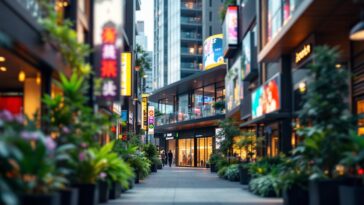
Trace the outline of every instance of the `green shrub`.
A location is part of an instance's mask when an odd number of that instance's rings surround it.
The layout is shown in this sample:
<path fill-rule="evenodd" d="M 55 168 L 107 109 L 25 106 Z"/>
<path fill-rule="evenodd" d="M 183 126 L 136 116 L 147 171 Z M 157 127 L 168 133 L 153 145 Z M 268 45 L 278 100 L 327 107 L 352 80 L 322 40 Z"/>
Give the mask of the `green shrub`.
<path fill-rule="evenodd" d="M 145 156 L 151 161 L 153 162 L 153 158 L 157 156 L 157 150 L 156 146 L 150 143 L 149 144 L 145 144 L 143 148 L 144 153 L 145 151 Z"/>
<path fill-rule="evenodd" d="M 219 170 L 223 168 L 223 167 L 227 167 L 229 164 L 228 160 L 226 158 L 222 158 L 218 160 L 216 164 L 217 170 Z"/>
<path fill-rule="evenodd" d="M 224 178 L 228 167 L 226 166 L 222 167 L 218 170 L 218 172 L 217 173 L 220 178 Z"/>
<path fill-rule="evenodd" d="M 220 160 L 224 158 L 221 153 L 217 152 L 215 152 L 211 154 L 210 157 L 209 161 L 207 162 L 210 164 L 215 164 L 215 166 L 218 162 Z"/>
<path fill-rule="evenodd" d="M 275 196 L 279 196 L 280 195 L 279 184 L 279 179 L 273 174 L 269 174 L 267 175 L 261 176 L 253 179 L 250 181 L 249 186 L 251 192 L 260 196 L 266 197 L 270 196 L 271 197 L 275 195 Z"/>
<path fill-rule="evenodd" d="M 239 170 L 239 166 L 238 164 L 234 164 L 227 167 L 224 177 L 225 178 L 231 181 L 239 181 L 240 179 Z"/>

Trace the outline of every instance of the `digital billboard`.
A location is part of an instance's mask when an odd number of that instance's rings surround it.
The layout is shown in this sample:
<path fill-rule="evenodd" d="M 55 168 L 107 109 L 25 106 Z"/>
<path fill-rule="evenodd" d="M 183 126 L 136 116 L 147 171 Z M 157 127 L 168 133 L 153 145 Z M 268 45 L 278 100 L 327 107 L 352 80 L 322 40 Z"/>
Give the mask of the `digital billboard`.
<path fill-rule="evenodd" d="M 131 71 L 132 63 L 131 65 L 132 59 L 132 57 L 130 52 L 124 52 L 122 53 L 121 54 L 121 95 L 124 96 L 131 96 L 131 75 L 132 69 Z"/>
<path fill-rule="evenodd" d="M 228 6 L 226 13 L 225 21 L 226 33 L 227 34 L 223 33 L 226 35 L 227 44 L 230 45 L 237 45 L 238 43 L 238 6 Z"/>
<path fill-rule="evenodd" d="M 223 43 L 223 34 L 218 34 L 209 37 L 204 41 L 203 50 L 204 51 L 203 56 L 203 69 L 206 70 L 213 68 L 220 65 L 225 64 L 223 54 L 223 47 L 222 49 Z"/>
<path fill-rule="evenodd" d="M 279 110 L 281 105 L 280 96 L 280 76 L 277 74 L 254 91 L 251 96 L 252 98 L 252 117 L 253 119 L 264 115 Z"/>

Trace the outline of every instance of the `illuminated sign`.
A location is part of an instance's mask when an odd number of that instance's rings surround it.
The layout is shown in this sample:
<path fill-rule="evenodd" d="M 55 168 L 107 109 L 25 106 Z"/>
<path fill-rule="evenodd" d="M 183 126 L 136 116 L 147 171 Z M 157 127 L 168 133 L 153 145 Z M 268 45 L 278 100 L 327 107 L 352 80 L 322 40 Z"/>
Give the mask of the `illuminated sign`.
<path fill-rule="evenodd" d="M 238 6 L 228 6 L 226 13 L 225 20 L 225 29 L 226 29 L 224 33 L 228 45 L 237 45 L 238 43 Z"/>
<path fill-rule="evenodd" d="M 223 42 L 223 34 L 218 34 L 209 37 L 204 41 L 203 50 L 204 50 L 203 57 L 203 69 L 206 70 L 213 68 L 217 66 L 225 64 L 223 54 L 223 50 L 222 46 Z"/>
<path fill-rule="evenodd" d="M 121 95 L 124 96 L 131 96 L 131 57 L 132 57 L 130 52 L 125 52 L 121 53 Z"/>
<path fill-rule="evenodd" d="M 303 46 L 301 50 L 297 51 L 295 54 L 295 63 L 298 64 L 308 57 L 312 52 L 312 48 L 311 44 L 307 44 Z"/>
<path fill-rule="evenodd" d="M 154 134 L 155 120 L 154 118 L 155 114 L 154 106 L 148 106 L 148 134 Z"/>
<path fill-rule="evenodd" d="M 271 79 L 266 82 L 261 86 L 256 89 L 252 94 L 251 96 L 252 104 L 252 117 L 253 119 L 278 110 L 280 109 L 280 77 L 281 76 L 277 75 Z"/>
<path fill-rule="evenodd" d="M 101 88 L 98 97 L 103 99 L 115 101 L 115 100 L 119 100 L 119 90 L 120 72 L 118 71 L 117 56 L 117 52 L 116 43 L 117 33 L 114 27 L 110 26 L 105 26 L 103 29 L 102 34 L 101 57 L 99 75 L 102 80 Z"/>
<path fill-rule="evenodd" d="M 142 129 L 146 129 L 148 125 L 148 95 L 146 94 L 142 94 L 142 126 L 141 124 Z"/>

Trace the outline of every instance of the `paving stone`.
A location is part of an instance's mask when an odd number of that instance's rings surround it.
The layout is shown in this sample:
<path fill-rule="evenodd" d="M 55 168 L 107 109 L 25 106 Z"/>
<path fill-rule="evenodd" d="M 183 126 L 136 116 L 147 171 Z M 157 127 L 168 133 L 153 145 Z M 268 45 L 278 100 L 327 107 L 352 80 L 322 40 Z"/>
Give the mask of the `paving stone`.
<path fill-rule="evenodd" d="M 108 201 L 110 202 L 104 205 L 282 205 L 282 199 L 276 198 L 262 198 L 254 195 L 247 191 L 245 187 L 236 182 L 231 182 L 221 179 L 215 174 L 210 173 L 209 169 L 189 168 L 164 167 L 164 169 L 154 173 L 145 180 L 138 184 L 131 190 L 125 193 L 123 193 L 120 199 Z"/>

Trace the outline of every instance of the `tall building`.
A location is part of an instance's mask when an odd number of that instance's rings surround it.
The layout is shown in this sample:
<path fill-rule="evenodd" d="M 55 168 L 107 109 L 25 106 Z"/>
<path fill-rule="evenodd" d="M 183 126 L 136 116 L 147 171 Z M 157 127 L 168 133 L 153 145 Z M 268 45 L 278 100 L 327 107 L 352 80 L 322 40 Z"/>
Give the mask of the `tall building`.
<path fill-rule="evenodd" d="M 146 34 L 145 36 L 144 27 L 144 21 L 137 21 L 136 28 L 137 28 L 136 43 L 142 47 L 144 49 L 142 50 L 147 50 L 148 40 Z"/>
<path fill-rule="evenodd" d="M 202 13 L 203 19 L 203 29 L 202 27 L 203 39 L 204 39 L 215 34 L 219 34 L 222 33 L 222 21 L 220 17 L 220 12 L 223 8 L 223 5 L 226 0 L 202 0 L 202 5 L 203 9 Z"/>
<path fill-rule="evenodd" d="M 202 35 L 202 4 L 201 0 L 184 0 L 174 1 L 172 5 L 168 0 L 155 0 L 154 9 L 156 15 L 155 22 L 155 33 L 154 42 L 155 52 L 154 56 L 155 64 L 155 76 L 159 76 L 155 83 L 157 88 L 173 83 L 192 74 L 199 72 L 202 65 L 202 44 L 203 40 Z"/>

